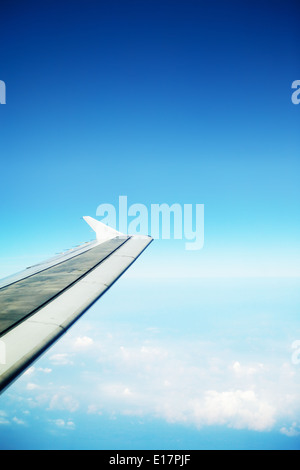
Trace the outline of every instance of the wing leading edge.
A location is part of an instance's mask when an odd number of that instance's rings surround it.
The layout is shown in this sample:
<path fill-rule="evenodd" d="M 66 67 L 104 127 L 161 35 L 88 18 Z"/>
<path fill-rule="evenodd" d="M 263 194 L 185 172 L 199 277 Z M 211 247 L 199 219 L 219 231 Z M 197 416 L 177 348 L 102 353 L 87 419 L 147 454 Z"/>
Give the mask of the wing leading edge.
<path fill-rule="evenodd" d="M 68 330 L 71 325 L 123 274 L 152 241 L 152 237 L 144 236 L 126 236 L 89 217 L 84 218 L 96 232 L 97 240 L 53 258 L 38 265 L 33 266 L 20 273 L 0 282 L 0 393 L 16 379 L 23 371 Z"/>

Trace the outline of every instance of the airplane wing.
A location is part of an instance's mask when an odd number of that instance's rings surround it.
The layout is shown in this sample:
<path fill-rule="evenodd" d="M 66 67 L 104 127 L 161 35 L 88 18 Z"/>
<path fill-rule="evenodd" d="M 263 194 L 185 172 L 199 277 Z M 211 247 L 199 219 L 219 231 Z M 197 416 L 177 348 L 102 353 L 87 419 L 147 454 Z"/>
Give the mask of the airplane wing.
<path fill-rule="evenodd" d="M 152 241 L 152 237 L 144 236 L 130 236 L 124 235 L 94 219 L 90 217 L 83 217 L 96 233 L 96 240 L 77 247 L 42 263 L 30 267 L 20 273 L 0 281 L 0 393 L 16 379 L 19 375 L 63 334 L 122 274 L 136 259 Z"/>

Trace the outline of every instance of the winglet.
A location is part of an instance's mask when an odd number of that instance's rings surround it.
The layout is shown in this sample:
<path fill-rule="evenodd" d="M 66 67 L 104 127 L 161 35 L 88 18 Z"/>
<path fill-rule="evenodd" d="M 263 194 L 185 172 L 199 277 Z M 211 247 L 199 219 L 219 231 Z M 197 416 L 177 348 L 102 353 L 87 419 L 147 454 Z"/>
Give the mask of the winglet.
<path fill-rule="evenodd" d="M 91 227 L 96 233 L 96 237 L 98 241 L 105 241 L 114 238 L 118 236 L 125 237 L 126 235 L 114 229 L 95 219 L 89 216 L 84 216 L 83 218 Z"/>

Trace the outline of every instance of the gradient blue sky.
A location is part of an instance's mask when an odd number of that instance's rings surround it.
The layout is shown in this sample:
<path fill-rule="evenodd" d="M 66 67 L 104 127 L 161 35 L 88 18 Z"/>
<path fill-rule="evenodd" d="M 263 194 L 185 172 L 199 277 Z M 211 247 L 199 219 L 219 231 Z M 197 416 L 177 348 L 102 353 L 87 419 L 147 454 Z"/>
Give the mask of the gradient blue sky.
<path fill-rule="evenodd" d="M 85 215 L 95 216 L 98 205 L 104 203 L 117 204 L 119 195 L 127 195 L 129 204 L 178 203 L 203 203 L 205 207 L 205 246 L 200 252 L 185 252 L 183 241 L 155 241 L 136 264 L 91 311 L 56 348 L 60 355 L 71 354 L 78 338 L 86 338 L 86 345 L 95 344 L 98 361 L 100 344 L 117 351 L 131 343 L 134 327 L 140 338 L 133 355 L 131 372 L 138 370 L 137 351 L 147 347 L 155 353 L 173 357 L 172 368 L 179 361 L 200 380 L 201 371 L 191 351 L 185 352 L 188 333 L 183 331 L 181 315 L 189 315 L 189 326 L 199 322 L 199 338 L 193 338 L 192 346 L 208 341 L 203 357 L 208 358 L 213 344 L 217 343 L 216 358 L 223 358 L 224 349 L 228 348 L 226 367 L 238 375 L 252 377 L 245 390 L 216 372 L 211 363 L 203 377 L 211 389 L 202 386 L 198 389 L 204 402 L 192 392 L 198 386 L 196 381 L 187 382 L 186 396 L 180 385 L 180 376 L 174 378 L 173 401 L 169 405 L 163 392 L 162 403 L 170 407 L 169 413 L 149 399 L 161 390 L 149 388 L 149 398 L 127 409 L 122 401 L 109 402 L 105 394 L 96 400 L 94 408 L 103 414 L 83 413 L 94 401 L 77 390 L 76 361 L 61 376 L 52 364 L 53 350 L 43 357 L 41 370 L 51 369 L 53 388 L 41 378 L 25 397 L 36 406 L 16 405 L 27 386 L 25 379 L 14 385 L 8 395 L 1 397 L 3 447 L 27 447 L 29 435 L 33 446 L 78 445 L 89 447 L 88 416 L 98 417 L 95 426 L 111 425 L 105 441 L 107 448 L 135 447 L 135 439 L 128 443 L 129 414 L 134 421 L 132 435 L 144 436 L 138 447 L 151 446 L 150 435 L 164 433 L 167 448 L 178 445 L 174 436 L 180 436 L 182 446 L 214 446 L 212 434 L 220 436 L 218 446 L 230 447 L 232 442 L 249 448 L 257 443 L 263 446 L 299 447 L 300 403 L 295 399 L 292 409 L 282 404 L 287 396 L 299 395 L 299 369 L 290 363 L 290 343 L 299 337 L 299 297 L 297 293 L 300 270 L 299 169 L 300 144 L 299 139 L 300 107 L 291 103 L 291 83 L 300 78 L 299 51 L 299 6 L 297 1 L 208 2 L 196 1 L 110 1 L 35 2 L 1 1 L 0 77 L 7 85 L 7 105 L 0 106 L 1 196 L 0 270 L 1 278 L 64 249 L 94 237 L 81 217 Z M 233 324 L 238 338 L 246 336 L 250 325 L 241 322 L 237 301 L 244 314 L 258 326 L 250 337 L 261 345 L 273 342 L 268 354 L 265 347 L 254 357 L 251 347 L 247 355 L 239 342 L 231 341 L 230 329 Z M 214 398 L 240 404 L 244 418 L 220 415 L 213 419 L 207 412 L 210 389 L 218 394 Z M 226 305 L 212 295 L 199 296 L 205 278 L 212 278 L 208 292 L 218 291 L 220 278 L 232 277 Z M 252 399 L 252 406 L 266 411 L 264 436 L 251 425 L 246 402 Z M 273 401 L 270 383 L 276 388 L 276 367 L 290 371 L 290 385 Z M 46 421 L 61 429 L 69 422 L 72 438 L 57 440 L 46 425 L 44 435 L 33 425 L 38 415 L 41 428 Z M 99 332 L 92 337 L 88 325 L 99 322 L 96 312 L 111 312 L 100 327 L 115 339 L 108 347 Z M 82 405 L 61 407 L 49 397 L 65 386 L 71 389 L 69 396 Z M 279 302 L 273 301 L 270 286 L 266 298 L 260 283 L 240 285 L 242 278 L 263 278 L 266 287 L 272 276 Z M 115 331 L 119 311 L 133 320 L 120 344 L 116 341 L 122 330 Z M 133 308 L 143 316 L 128 316 L 137 278 L 144 301 Z M 215 326 L 202 333 L 201 322 L 205 323 L 204 310 L 213 316 Z M 190 404 L 176 417 L 174 413 L 182 395 Z M 182 334 L 179 348 L 171 334 L 173 321 Z M 118 356 L 111 366 L 116 376 L 106 377 L 108 385 L 118 379 Z M 152 327 L 160 331 L 159 340 L 142 336 Z M 26 431 L 9 432 L 19 421 L 26 423 Z M 259 364 L 263 364 L 265 377 L 256 380 Z M 135 383 L 121 390 L 137 388 L 142 395 L 143 385 Z M 92 360 L 89 352 L 80 351 L 83 362 Z M 148 364 L 147 384 L 154 373 L 153 364 Z M 112 416 L 120 420 L 118 440 Z M 164 304 L 163 320 L 153 320 Z M 219 319 L 226 333 L 219 340 Z M 136 421 L 142 416 L 145 421 L 141 431 Z M 181 290 L 172 288 L 171 281 L 183 286 Z M 92 447 L 106 447 L 95 439 Z M 154 291 L 156 303 L 149 301 Z M 162 376 L 157 372 L 154 383 Z"/>

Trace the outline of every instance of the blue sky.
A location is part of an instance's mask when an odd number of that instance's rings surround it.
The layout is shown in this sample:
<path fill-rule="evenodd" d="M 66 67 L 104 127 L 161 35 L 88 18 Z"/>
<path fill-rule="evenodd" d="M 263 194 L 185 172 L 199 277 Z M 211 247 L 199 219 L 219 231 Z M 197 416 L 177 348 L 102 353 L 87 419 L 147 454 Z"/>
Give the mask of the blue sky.
<path fill-rule="evenodd" d="M 300 338 L 298 317 L 299 243 L 299 139 L 300 107 L 291 103 L 292 81 L 299 79 L 299 7 L 296 2 L 113 1 L 107 2 L 1 2 L 1 24 L 0 78 L 7 84 L 7 104 L 0 107 L 1 196 L 0 269 L 1 278 L 94 236 L 81 218 L 84 214 L 94 216 L 100 203 L 117 204 L 120 195 L 127 195 L 129 204 L 205 204 L 205 245 L 199 252 L 185 251 L 183 241 L 156 240 L 133 267 L 67 335 L 36 364 L 34 369 L 0 398 L 2 447 L 90 446 L 89 426 L 110 428 L 104 443 L 96 438 L 91 445 L 110 448 L 134 447 L 139 435 L 139 447 L 158 443 L 148 437 L 165 434 L 166 447 L 206 447 L 223 446 L 299 447 L 300 412 L 299 393 L 299 368 L 291 363 L 291 342 Z M 77 383 L 84 375 L 84 363 L 91 363 L 90 377 L 97 382 L 98 397 L 91 396 Z M 177 370 L 179 362 L 190 377 L 184 390 L 180 374 L 167 378 L 164 374 L 168 366 Z M 120 378 L 119 364 L 131 343 L 135 348 L 129 353 L 128 376 Z M 132 378 L 143 367 L 149 390 L 145 392 L 142 382 Z M 120 389 L 112 403 L 105 391 L 119 383 Z M 251 419 L 261 409 L 262 429 L 254 428 Z M 103 371 L 110 364 L 112 375 L 96 375 L 101 356 Z M 277 370 L 289 377 L 283 388 Z M 220 411 L 213 416 L 207 411 L 210 406 Z M 218 295 L 222 278 L 227 288 Z M 170 382 L 170 395 L 161 384 Z M 124 389 L 130 404 L 121 400 Z M 213 366 L 212 356 L 223 365 Z M 36 433 L 37 419 L 43 432 Z M 207 292 L 199 295 L 208 280 Z M 161 369 L 153 366 L 160 357 Z M 143 364 L 140 351 L 148 356 Z M 178 411 L 178 403 L 188 403 Z M 113 350 L 114 362 L 108 363 Z M 160 404 L 152 398 L 160 395 Z M 75 374 L 81 362 L 80 375 Z"/>

